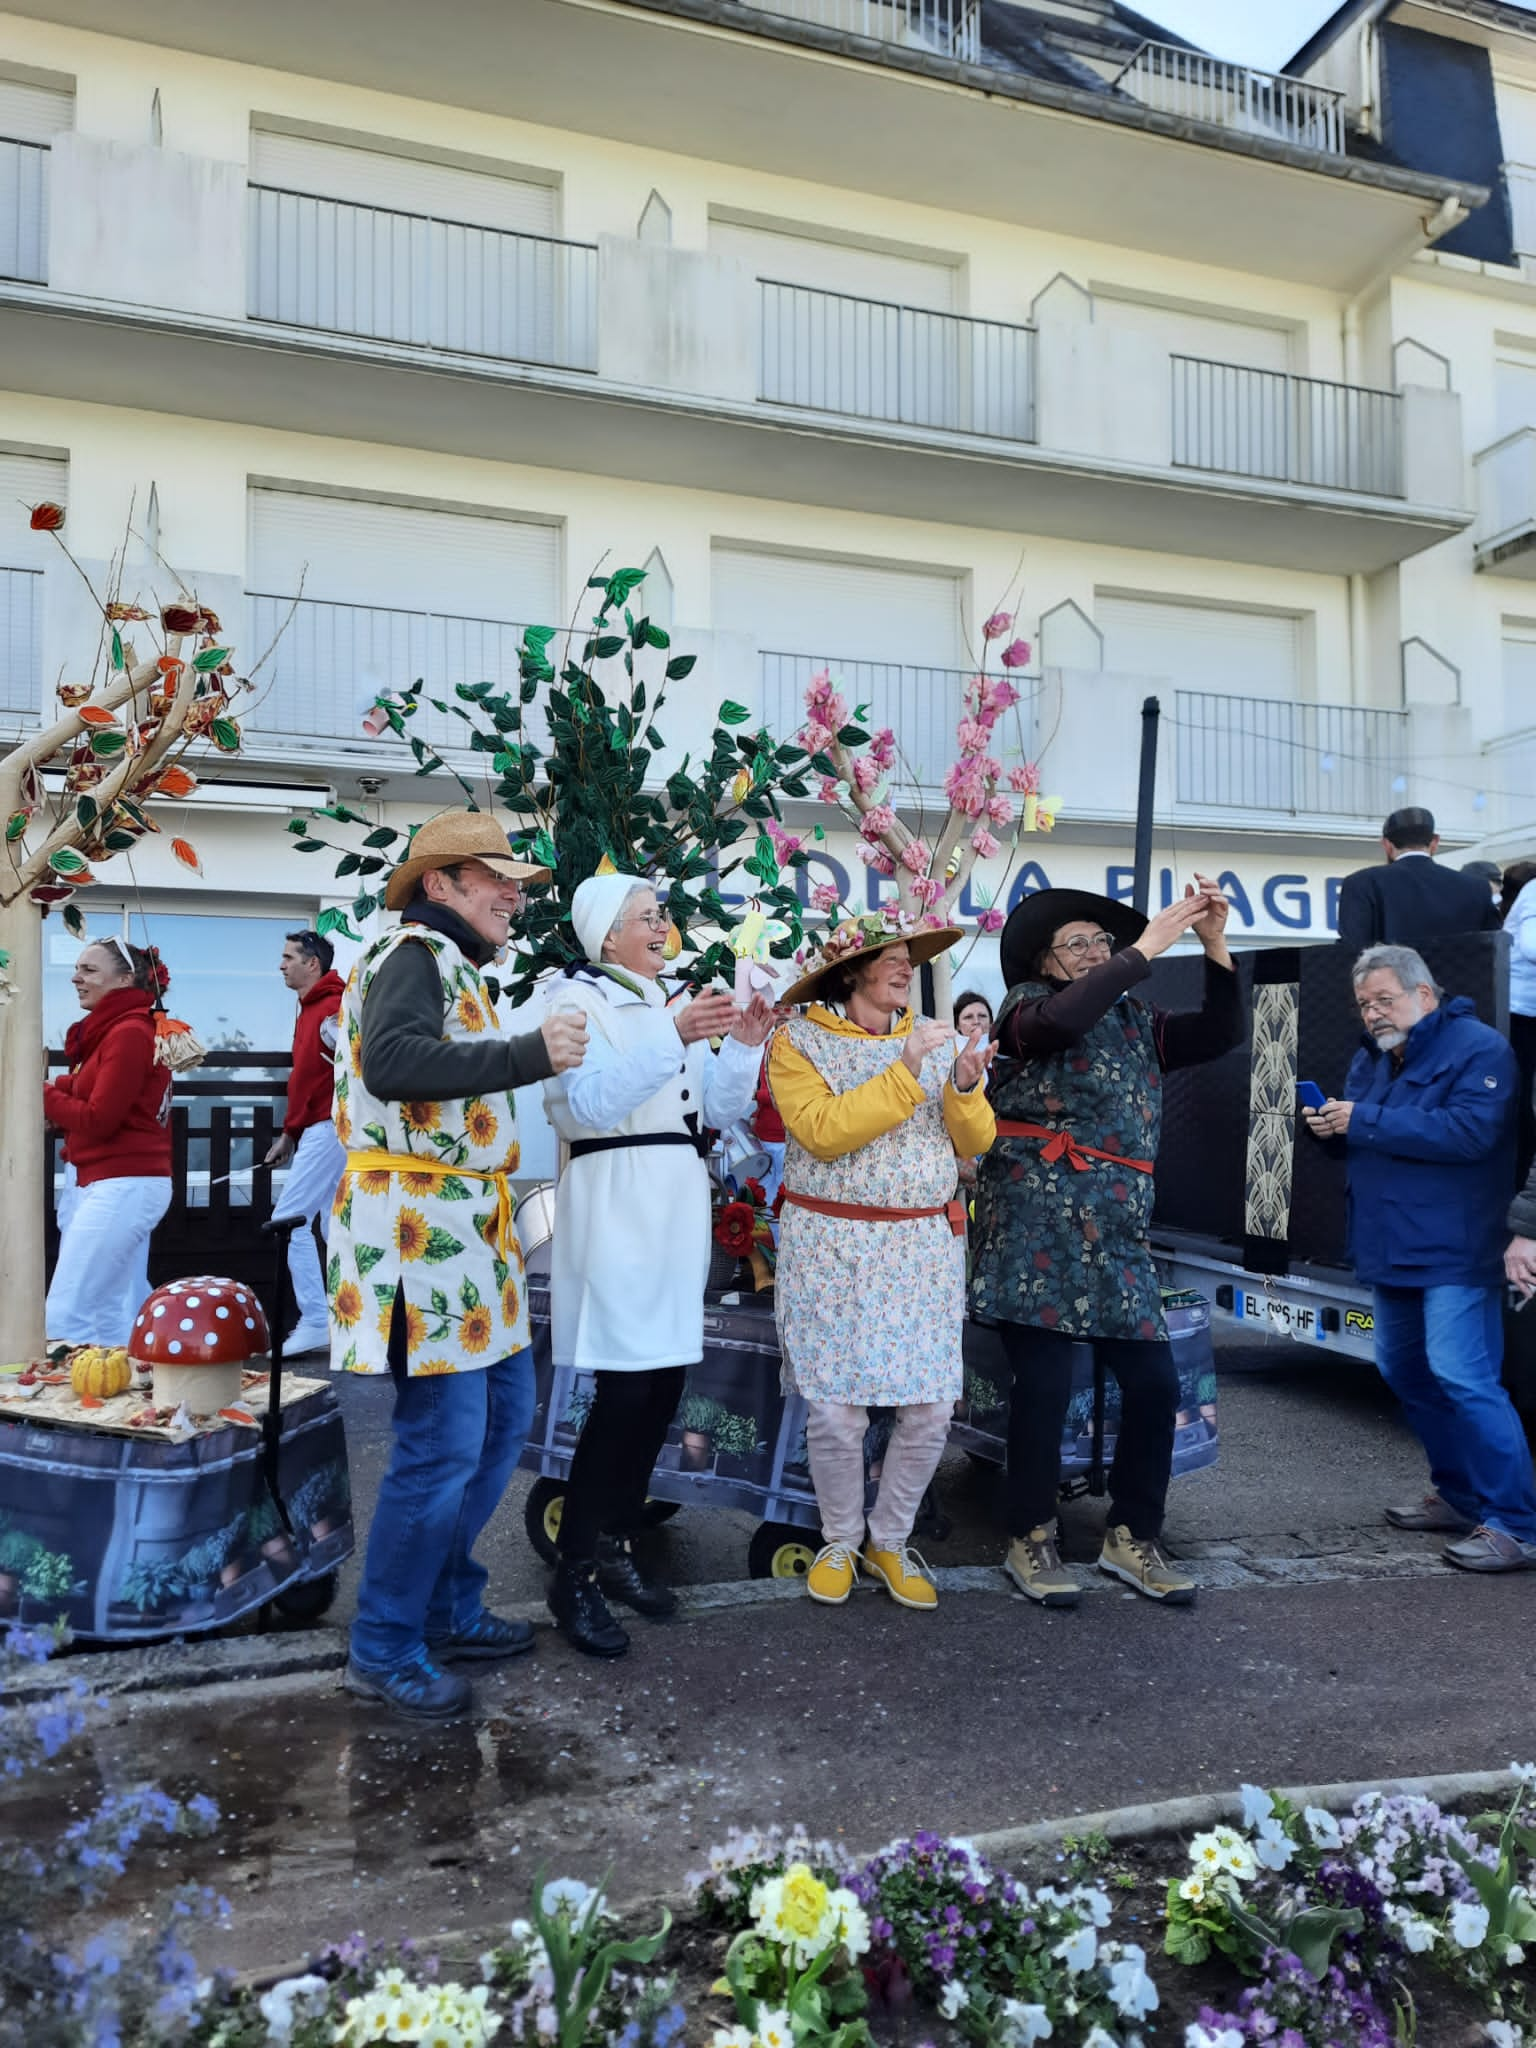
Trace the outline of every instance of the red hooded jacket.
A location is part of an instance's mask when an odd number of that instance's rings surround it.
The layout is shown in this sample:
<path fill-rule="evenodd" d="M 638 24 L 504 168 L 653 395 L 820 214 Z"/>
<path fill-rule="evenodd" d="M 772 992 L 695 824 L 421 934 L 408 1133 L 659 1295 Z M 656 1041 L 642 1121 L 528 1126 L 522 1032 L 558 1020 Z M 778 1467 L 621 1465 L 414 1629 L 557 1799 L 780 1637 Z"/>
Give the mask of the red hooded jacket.
<path fill-rule="evenodd" d="M 66 1133 L 64 1154 L 83 1186 L 103 1179 L 171 1175 L 171 1073 L 154 1059 L 156 1038 L 149 995 L 134 986 L 112 989 L 66 1032 L 65 1049 L 70 1071 L 44 1087 L 46 1121 Z"/>
<path fill-rule="evenodd" d="M 283 1129 L 296 1143 L 306 1128 L 331 1121 L 335 1030 L 323 1035 L 324 1024 L 338 1016 L 345 984 L 334 971 L 326 971 L 299 1000 L 299 1012 L 294 1035 L 291 1071 Z"/>

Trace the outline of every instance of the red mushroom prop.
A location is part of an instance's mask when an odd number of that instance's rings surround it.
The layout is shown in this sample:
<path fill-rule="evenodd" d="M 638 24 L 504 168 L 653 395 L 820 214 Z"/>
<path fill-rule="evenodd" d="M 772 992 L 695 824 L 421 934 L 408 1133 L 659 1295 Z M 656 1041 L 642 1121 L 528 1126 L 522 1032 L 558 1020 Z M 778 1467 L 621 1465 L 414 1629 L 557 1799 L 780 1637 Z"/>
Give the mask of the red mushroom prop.
<path fill-rule="evenodd" d="M 128 1351 L 137 1368 L 153 1370 L 153 1397 L 156 1407 L 186 1407 L 189 1413 L 208 1416 L 240 1399 L 243 1372 L 269 1353 L 269 1334 L 263 1310 L 253 1291 L 242 1282 L 211 1275 L 177 1280 L 153 1291 L 135 1318 Z"/>

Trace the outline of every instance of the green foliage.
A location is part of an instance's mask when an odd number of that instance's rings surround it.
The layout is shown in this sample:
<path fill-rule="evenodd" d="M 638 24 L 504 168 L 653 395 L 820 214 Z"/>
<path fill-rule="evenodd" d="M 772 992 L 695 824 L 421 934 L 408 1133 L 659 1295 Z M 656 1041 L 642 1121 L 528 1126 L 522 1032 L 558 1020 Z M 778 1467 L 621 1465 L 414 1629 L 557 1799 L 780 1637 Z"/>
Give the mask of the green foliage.
<path fill-rule="evenodd" d="M 663 1908 L 661 1928 L 652 1936 L 630 1939 L 604 1939 L 606 1880 L 573 1908 L 561 1905 L 547 1892 L 541 1874 L 535 1881 L 530 1917 L 544 1946 L 553 1983 L 550 2001 L 556 2015 L 558 2048 L 581 2048 L 587 2037 L 589 2018 L 602 1998 L 616 1963 L 649 1964 L 662 1948 L 672 1923 L 670 1913 Z"/>
<path fill-rule="evenodd" d="M 753 1416 L 736 1413 L 722 1406 L 708 1431 L 716 1454 L 748 1457 L 756 1450 L 758 1441 L 757 1425 Z"/>
<path fill-rule="evenodd" d="M 644 582 L 644 571 L 628 567 L 588 581 L 600 597 L 586 628 L 572 633 L 564 661 L 555 653 L 556 627 L 535 625 L 524 632 L 516 691 L 485 681 L 456 684 L 450 698 L 427 697 L 420 683 L 401 700 L 381 700 L 377 709 L 426 775 L 445 765 L 411 725 L 426 706 L 460 723 L 464 746 L 485 763 L 481 775 L 454 773 L 465 805 L 503 809 L 517 822 L 513 845 L 553 873 L 554 887 L 530 889 L 519 925 L 516 958 L 503 985 L 514 1004 L 525 1000 L 540 976 L 578 956 L 568 917 L 572 893 L 607 857 L 619 869 L 645 876 L 662 890 L 682 942 L 682 970 L 694 985 L 734 975 L 734 959 L 723 937 L 710 938 L 705 928 L 727 921 L 720 885 L 740 869 L 734 888 L 757 897 L 767 916 L 783 920 L 791 935 L 773 950 L 787 960 L 801 942 L 801 903 L 762 824 L 779 813 L 779 799 L 805 797 L 810 763 L 802 750 L 748 729 L 750 711 L 732 700 L 721 705 L 703 757 L 683 756 L 657 785 L 668 687 L 690 675 L 696 657 L 671 654 L 650 686 L 638 671 L 648 649 L 667 655 L 669 635 L 629 604 Z M 404 836 L 338 803 L 288 821 L 299 852 L 331 852 L 338 876 L 364 878 L 405 856 Z M 339 844 L 315 828 L 320 819 L 371 826 L 359 849 Z M 362 888 L 349 911 L 358 922 L 378 907 L 379 895 Z M 624 680 L 616 689 L 597 681 L 598 663 L 621 662 Z M 318 927 L 356 936 L 342 911 L 327 911 Z M 730 851 L 749 834 L 749 820 L 757 828 L 741 855 Z"/>

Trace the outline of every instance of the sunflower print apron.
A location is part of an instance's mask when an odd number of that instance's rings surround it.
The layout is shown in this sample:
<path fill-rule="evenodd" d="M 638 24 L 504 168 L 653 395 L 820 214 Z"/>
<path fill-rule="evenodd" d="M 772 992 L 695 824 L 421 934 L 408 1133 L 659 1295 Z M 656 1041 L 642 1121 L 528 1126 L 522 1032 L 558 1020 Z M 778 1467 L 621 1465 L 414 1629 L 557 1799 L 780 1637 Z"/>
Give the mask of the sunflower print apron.
<path fill-rule="evenodd" d="M 335 1065 L 333 1120 L 350 1159 L 333 1203 L 327 1276 L 334 1369 L 377 1375 L 388 1371 L 388 1339 L 397 1289 L 403 1290 L 408 1374 L 413 1377 L 481 1369 L 530 1345 L 530 1336 L 521 1258 L 514 1237 L 499 1248 L 497 1192 L 487 1175 L 515 1173 L 520 1162 L 512 1091 L 441 1101 L 382 1101 L 366 1091 L 361 1068 L 361 1011 L 372 979 L 401 943 L 423 944 L 433 955 L 441 978 L 444 1039 L 473 1039 L 500 1030 L 497 1012 L 480 973 L 451 940 L 422 926 L 403 925 L 370 945 L 351 972 L 342 1001 Z M 351 1163 L 379 1153 L 421 1162 L 420 1170 Z"/>

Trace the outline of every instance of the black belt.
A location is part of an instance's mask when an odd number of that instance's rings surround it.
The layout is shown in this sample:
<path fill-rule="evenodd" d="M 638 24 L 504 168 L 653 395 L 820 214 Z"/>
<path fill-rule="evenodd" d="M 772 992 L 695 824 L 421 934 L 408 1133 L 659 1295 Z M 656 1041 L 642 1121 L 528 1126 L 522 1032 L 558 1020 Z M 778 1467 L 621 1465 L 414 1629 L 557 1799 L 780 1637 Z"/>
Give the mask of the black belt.
<path fill-rule="evenodd" d="M 710 1148 L 709 1141 L 704 1135 L 685 1132 L 662 1132 L 621 1136 L 613 1136 L 572 1141 L 569 1146 L 569 1155 L 572 1159 L 589 1154 L 624 1148 L 667 1146 L 687 1146 L 701 1158 L 707 1157 Z"/>

